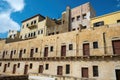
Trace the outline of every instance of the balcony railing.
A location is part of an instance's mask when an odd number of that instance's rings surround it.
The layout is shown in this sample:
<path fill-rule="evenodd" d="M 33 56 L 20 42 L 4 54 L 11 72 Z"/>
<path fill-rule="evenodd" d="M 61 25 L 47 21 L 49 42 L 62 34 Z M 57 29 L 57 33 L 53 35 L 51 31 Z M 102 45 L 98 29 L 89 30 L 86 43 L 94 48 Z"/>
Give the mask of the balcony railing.
<path fill-rule="evenodd" d="M 34 29 L 37 28 L 37 25 L 35 24 L 27 27 L 30 29 Z"/>

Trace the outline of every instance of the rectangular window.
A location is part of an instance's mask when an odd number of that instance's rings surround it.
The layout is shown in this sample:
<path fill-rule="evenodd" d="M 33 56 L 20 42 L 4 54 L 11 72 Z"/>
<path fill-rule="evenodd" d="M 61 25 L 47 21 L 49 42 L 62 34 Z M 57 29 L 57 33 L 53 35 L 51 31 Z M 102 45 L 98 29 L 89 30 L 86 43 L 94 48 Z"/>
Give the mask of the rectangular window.
<path fill-rule="evenodd" d="M 17 67 L 19 68 L 20 67 L 20 63 L 19 62 Z"/>
<path fill-rule="evenodd" d="M 56 34 L 59 34 L 59 32 L 56 32 Z"/>
<path fill-rule="evenodd" d="M 66 74 L 69 74 L 70 72 L 70 65 L 68 63 L 66 66 Z"/>
<path fill-rule="evenodd" d="M 48 70 L 49 68 L 49 64 L 46 64 L 46 68 L 44 69 Z"/>
<path fill-rule="evenodd" d="M 50 49 L 51 53 L 53 50 L 53 46 L 51 46 Z"/>
<path fill-rule="evenodd" d="M 26 49 L 24 49 L 24 53 L 26 53 Z"/>
<path fill-rule="evenodd" d="M 81 20 L 80 19 L 80 16 L 77 16 L 77 21 Z"/>
<path fill-rule="evenodd" d="M 16 52 L 16 50 L 14 50 L 14 55 Z"/>
<path fill-rule="evenodd" d="M 41 34 L 43 34 L 43 30 L 41 30 Z"/>
<path fill-rule="evenodd" d="M 36 20 L 34 20 L 34 24 L 36 24 Z"/>
<path fill-rule="evenodd" d="M 117 20 L 117 23 L 120 23 L 120 20 Z"/>
<path fill-rule="evenodd" d="M 29 25 L 30 24 L 25 25 L 28 27 Z"/>
<path fill-rule="evenodd" d="M 30 63 L 30 69 L 32 69 L 32 63 Z"/>
<path fill-rule="evenodd" d="M 93 42 L 93 47 L 94 49 L 98 48 L 98 42 Z"/>
<path fill-rule="evenodd" d="M 33 25 L 33 21 L 32 20 L 31 25 Z"/>
<path fill-rule="evenodd" d="M 83 19 L 86 19 L 87 18 L 86 14 L 83 14 Z"/>
<path fill-rule="evenodd" d="M 40 33 L 40 29 L 38 32 L 38 36 Z"/>
<path fill-rule="evenodd" d="M 35 50 L 36 54 L 38 52 L 38 48 L 36 48 Z"/>
<path fill-rule="evenodd" d="M 10 63 L 8 63 L 8 67 L 10 67 Z"/>
<path fill-rule="evenodd" d="M 99 21 L 101 22 L 97 22 L 92 25 L 95 27 L 103 26 L 104 25 L 104 21 Z"/>
<path fill-rule="evenodd" d="M 72 22 L 76 21 L 75 20 L 74 16 L 72 19 Z"/>
<path fill-rule="evenodd" d="M 69 44 L 69 50 L 73 50 L 73 44 Z"/>
<path fill-rule="evenodd" d="M 0 66 L 2 66 L 2 63 L 0 63 Z"/>
<path fill-rule="evenodd" d="M 98 77 L 99 76 L 98 71 L 98 66 L 93 66 L 93 77 Z"/>

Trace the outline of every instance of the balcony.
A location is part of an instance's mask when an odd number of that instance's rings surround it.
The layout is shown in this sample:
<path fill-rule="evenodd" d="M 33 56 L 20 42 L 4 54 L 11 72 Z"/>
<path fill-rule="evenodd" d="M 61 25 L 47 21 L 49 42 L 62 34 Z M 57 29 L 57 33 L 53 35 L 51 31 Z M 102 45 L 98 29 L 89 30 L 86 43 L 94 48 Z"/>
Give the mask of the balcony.
<path fill-rule="evenodd" d="M 37 26 L 35 23 L 34 25 L 26 26 L 30 29 L 34 29 L 38 27 Z"/>

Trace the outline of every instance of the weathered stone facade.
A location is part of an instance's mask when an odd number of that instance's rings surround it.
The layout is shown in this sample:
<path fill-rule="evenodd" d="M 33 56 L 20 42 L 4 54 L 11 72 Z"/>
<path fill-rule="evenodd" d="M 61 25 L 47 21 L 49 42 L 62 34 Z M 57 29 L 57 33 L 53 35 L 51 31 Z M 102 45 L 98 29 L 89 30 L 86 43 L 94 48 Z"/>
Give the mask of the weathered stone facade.
<path fill-rule="evenodd" d="M 53 35 L 47 35 L 47 28 L 43 30 L 43 32 L 42 36 L 38 35 L 37 34 L 36 38 L 30 39 L 23 38 L 23 39 L 24 40 L 7 43 L 6 44 L 6 40 L 1 40 L 0 43 L 0 74 L 7 75 L 23 75 L 28 74 L 32 76 L 42 76 L 47 77 L 56 78 L 56 80 L 82 80 L 86 79 L 91 80 L 119 80 L 118 74 L 120 74 L 120 22 L 120 11 L 112 13 L 100 17 L 92 18 L 90 22 L 90 27 L 85 29 L 80 29 L 73 31 L 66 32 Z M 43 28 L 40 26 L 49 26 L 49 20 L 53 22 L 54 23 L 50 25 L 56 25 L 54 20 L 44 18 L 42 22 L 37 23 L 38 25 L 36 29 L 35 29 L 37 32 L 38 28 Z M 30 32 L 25 30 L 24 32 L 23 29 L 20 35 L 20 36 Z M 48 24 L 46 24 L 47 22 L 48 20 Z M 46 31 L 45 33 L 44 35 L 44 31 Z"/>

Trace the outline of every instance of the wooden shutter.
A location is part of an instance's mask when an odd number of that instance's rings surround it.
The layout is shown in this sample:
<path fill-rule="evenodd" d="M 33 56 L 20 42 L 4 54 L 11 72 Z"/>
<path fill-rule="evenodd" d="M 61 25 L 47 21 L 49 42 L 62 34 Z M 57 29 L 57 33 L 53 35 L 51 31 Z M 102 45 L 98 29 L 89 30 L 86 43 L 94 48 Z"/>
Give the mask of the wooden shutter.
<path fill-rule="evenodd" d="M 84 78 L 88 78 L 88 68 L 82 68 L 82 77 Z"/>
<path fill-rule="evenodd" d="M 120 40 L 114 40 L 116 41 L 112 41 L 113 51 L 114 54 L 119 54 L 120 56 Z"/>
<path fill-rule="evenodd" d="M 62 45 L 64 46 L 61 46 L 61 56 L 66 56 L 66 45 Z"/>
<path fill-rule="evenodd" d="M 48 47 L 45 47 L 44 52 L 44 57 L 48 57 Z"/>
<path fill-rule="evenodd" d="M 43 65 L 39 65 L 39 73 L 43 73 Z"/>
<path fill-rule="evenodd" d="M 83 44 L 83 54 L 85 57 L 85 55 L 89 56 L 90 54 L 89 43 L 85 43 L 87 44 Z"/>
<path fill-rule="evenodd" d="M 62 66 L 58 66 L 57 69 L 57 75 L 62 75 L 63 67 Z"/>

